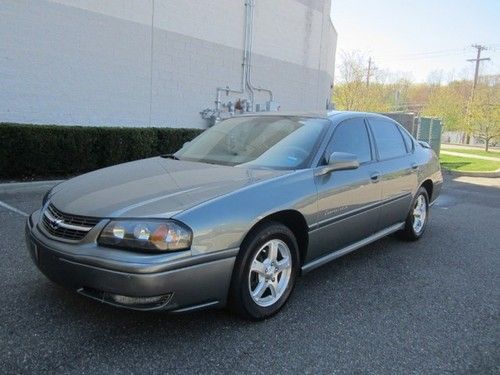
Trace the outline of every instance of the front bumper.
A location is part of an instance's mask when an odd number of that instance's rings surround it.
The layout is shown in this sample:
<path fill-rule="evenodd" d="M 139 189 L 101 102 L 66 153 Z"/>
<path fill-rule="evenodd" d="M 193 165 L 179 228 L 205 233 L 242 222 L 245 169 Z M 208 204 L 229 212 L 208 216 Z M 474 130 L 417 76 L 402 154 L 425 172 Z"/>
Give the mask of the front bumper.
<path fill-rule="evenodd" d="M 166 254 L 161 258 L 147 255 L 100 247 L 94 243 L 69 244 L 49 238 L 37 226 L 40 211 L 36 211 L 26 222 L 26 241 L 32 259 L 40 271 L 53 281 L 94 299 L 121 307 L 143 310 L 153 310 L 184 311 L 213 306 L 225 306 L 237 249 L 232 249 L 193 257 L 188 252 L 182 257 L 178 254 Z M 153 303 L 122 303 L 127 297 L 162 297 Z M 124 297 L 117 302 L 115 295 Z M 89 254 L 84 254 L 87 249 Z"/>

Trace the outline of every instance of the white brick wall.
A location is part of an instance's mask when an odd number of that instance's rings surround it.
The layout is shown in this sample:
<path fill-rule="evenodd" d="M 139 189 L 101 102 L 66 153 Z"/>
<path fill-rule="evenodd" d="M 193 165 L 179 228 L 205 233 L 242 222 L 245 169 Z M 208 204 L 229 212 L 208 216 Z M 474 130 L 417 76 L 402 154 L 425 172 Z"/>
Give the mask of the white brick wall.
<path fill-rule="evenodd" d="M 1 0 L 0 6 L 0 121 L 89 125 L 188 126 L 205 126 L 198 112 L 214 104 L 216 86 L 236 86 L 240 83 L 243 36 L 244 0 L 155 0 L 153 17 L 153 0 Z M 271 88 L 284 110 L 315 110 L 324 108 L 333 75 L 336 34 L 329 19 L 329 0 L 257 0 L 255 24 L 253 81 L 258 85 Z M 155 25 L 152 39 L 152 19 Z M 265 96 L 257 98 L 264 102 Z"/>

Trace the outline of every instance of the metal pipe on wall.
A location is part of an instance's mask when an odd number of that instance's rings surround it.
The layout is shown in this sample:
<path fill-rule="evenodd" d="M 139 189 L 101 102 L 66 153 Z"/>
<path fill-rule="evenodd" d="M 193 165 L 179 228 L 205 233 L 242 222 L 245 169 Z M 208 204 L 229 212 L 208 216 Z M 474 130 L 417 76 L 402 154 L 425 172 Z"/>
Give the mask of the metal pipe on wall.
<path fill-rule="evenodd" d="M 254 93 L 252 87 L 248 84 L 250 71 L 251 53 L 252 37 L 253 26 L 251 22 L 251 16 L 253 8 L 252 0 L 246 0 L 245 3 L 245 51 L 244 56 L 246 73 L 245 78 L 245 86 L 249 93 L 249 95 L 251 110 L 253 110 L 254 102 Z"/>
<path fill-rule="evenodd" d="M 247 21 L 249 29 L 249 42 L 247 64 L 247 72 L 246 76 L 247 82 L 247 86 L 249 90 L 252 93 L 251 102 L 252 111 L 254 107 L 254 90 L 261 92 L 261 91 L 269 93 L 270 101 L 274 100 L 273 92 L 269 89 L 255 86 L 252 81 L 251 72 L 251 67 L 253 44 L 253 32 L 254 18 L 255 0 L 248 0 L 248 21 Z"/>
<path fill-rule="evenodd" d="M 245 2 L 245 19 L 244 42 L 243 54 L 242 67 L 242 71 L 240 89 L 234 89 L 227 87 L 217 87 L 217 93 L 216 97 L 215 106 L 216 111 L 220 111 L 221 99 L 221 93 L 226 91 L 226 94 L 232 93 L 237 94 L 245 94 L 247 87 L 247 74 L 248 70 L 247 66 L 248 62 L 249 40 L 249 1 L 247 0 Z"/>
<path fill-rule="evenodd" d="M 255 86 L 252 81 L 251 76 L 252 71 L 251 68 L 253 41 L 253 30 L 254 16 L 255 0 L 245 0 L 245 17 L 244 42 L 242 68 L 241 83 L 240 89 L 229 88 L 229 86 L 225 87 L 217 87 L 216 92 L 217 92 L 215 104 L 215 111 L 218 113 L 221 107 L 221 96 L 222 92 L 238 94 L 247 94 L 249 98 L 250 110 L 253 111 L 255 102 L 255 91 L 268 93 L 271 101 L 275 100 L 272 90 L 265 88 Z"/>

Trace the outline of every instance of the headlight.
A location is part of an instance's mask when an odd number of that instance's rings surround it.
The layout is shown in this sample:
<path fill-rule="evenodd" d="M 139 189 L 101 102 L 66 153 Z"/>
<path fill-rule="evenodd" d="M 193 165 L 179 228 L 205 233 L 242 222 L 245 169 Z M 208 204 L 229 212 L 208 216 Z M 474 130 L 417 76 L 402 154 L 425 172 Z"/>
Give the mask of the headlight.
<path fill-rule="evenodd" d="M 119 221 L 112 221 L 104 228 L 99 237 L 98 242 L 100 245 L 152 251 L 154 252 L 175 251 L 189 249 L 192 242 L 192 232 L 188 227 L 181 223 L 169 220 L 161 221 L 143 221 L 121 220 Z"/>

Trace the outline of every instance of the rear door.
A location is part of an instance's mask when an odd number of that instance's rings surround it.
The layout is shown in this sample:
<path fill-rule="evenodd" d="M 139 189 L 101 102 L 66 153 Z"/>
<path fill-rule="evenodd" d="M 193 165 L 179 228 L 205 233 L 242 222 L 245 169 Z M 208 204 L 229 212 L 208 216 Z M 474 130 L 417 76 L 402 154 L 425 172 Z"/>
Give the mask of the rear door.
<path fill-rule="evenodd" d="M 351 170 L 342 170 L 334 171 L 324 175 L 315 176 L 315 181 L 318 191 L 318 221 L 310 236 L 311 246 L 315 253 L 309 257 L 313 259 L 342 248 L 369 236 L 373 233 L 379 214 L 377 205 L 381 197 L 380 185 L 372 177 L 375 171 L 375 157 L 367 126 L 363 117 L 347 119 L 337 125 L 324 154 L 324 158 L 334 152 L 345 152 L 357 155 L 361 167 Z"/>
<path fill-rule="evenodd" d="M 369 117 L 368 120 L 375 144 L 377 153 L 377 169 L 380 173 L 381 202 L 380 219 L 377 224 L 376 230 L 378 231 L 398 223 L 404 222 L 409 210 L 412 199 L 412 192 L 417 183 L 417 167 L 413 159 L 413 152 L 414 146 L 413 141 L 400 125 L 391 120 L 380 117 Z"/>

